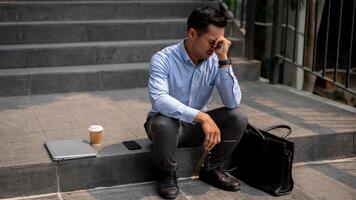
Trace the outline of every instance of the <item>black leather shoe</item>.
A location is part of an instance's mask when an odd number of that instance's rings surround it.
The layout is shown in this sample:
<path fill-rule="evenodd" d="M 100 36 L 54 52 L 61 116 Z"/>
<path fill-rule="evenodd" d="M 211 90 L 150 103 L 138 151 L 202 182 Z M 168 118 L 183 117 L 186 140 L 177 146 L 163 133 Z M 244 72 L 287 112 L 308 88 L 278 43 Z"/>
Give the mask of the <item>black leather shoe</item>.
<path fill-rule="evenodd" d="M 237 179 L 226 172 L 224 172 L 221 168 L 217 168 L 209 171 L 205 171 L 204 169 L 201 169 L 199 176 L 199 179 L 209 184 L 221 189 L 229 191 L 236 191 L 240 190 L 240 183 Z"/>
<path fill-rule="evenodd" d="M 178 196 L 179 190 L 177 182 L 177 178 L 176 173 L 175 171 L 172 171 L 168 172 L 160 172 L 159 176 L 158 185 L 158 192 L 160 196 L 166 199 L 174 199 Z"/>

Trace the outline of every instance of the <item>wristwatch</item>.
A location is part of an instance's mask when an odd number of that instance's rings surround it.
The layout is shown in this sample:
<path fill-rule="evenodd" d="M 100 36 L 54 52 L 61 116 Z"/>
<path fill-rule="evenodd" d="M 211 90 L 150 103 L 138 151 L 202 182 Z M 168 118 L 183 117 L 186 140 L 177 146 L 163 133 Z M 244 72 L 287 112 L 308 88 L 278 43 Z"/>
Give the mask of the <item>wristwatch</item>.
<path fill-rule="evenodd" d="M 221 67 L 225 65 L 231 65 L 232 63 L 231 59 L 230 58 L 227 60 L 219 60 L 218 63 L 219 67 Z"/>

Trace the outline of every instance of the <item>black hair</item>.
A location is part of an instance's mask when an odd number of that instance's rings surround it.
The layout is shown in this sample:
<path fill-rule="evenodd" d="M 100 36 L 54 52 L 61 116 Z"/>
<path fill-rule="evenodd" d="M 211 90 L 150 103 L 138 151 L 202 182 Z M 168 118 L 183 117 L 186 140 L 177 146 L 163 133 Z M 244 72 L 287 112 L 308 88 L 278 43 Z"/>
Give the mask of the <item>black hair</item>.
<path fill-rule="evenodd" d="M 187 30 L 191 28 L 193 28 L 200 34 L 207 32 L 208 24 L 212 24 L 216 26 L 224 28 L 227 24 L 227 18 L 224 14 L 224 13 L 216 9 L 216 8 L 204 5 L 195 9 L 190 15 L 188 18 L 187 23 Z"/>

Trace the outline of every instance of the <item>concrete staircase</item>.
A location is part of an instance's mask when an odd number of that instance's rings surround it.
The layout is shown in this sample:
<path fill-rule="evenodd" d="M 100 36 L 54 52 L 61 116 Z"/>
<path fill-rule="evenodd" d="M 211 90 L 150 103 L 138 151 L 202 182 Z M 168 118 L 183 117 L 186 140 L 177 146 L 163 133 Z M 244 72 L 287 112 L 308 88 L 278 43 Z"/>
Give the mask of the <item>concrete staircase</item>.
<path fill-rule="evenodd" d="M 148 74 L 148 63 L 152 55 L 159 50 L 165 47 L 178 42 L 185 37 L 186 19 L 190 12 L 199 5 L 205 4 L 219 8 L 219 3 L 215 1 L 193 0 L 163 0 L 155 1 L 151 0 L 131 1 L 118 0 L 100 1 L 89 0 L 81 1 L 56 1 L 26 0 L 18 1 L 0 2 L 0 96 L 26 95 L 114 89 L 141 87 L 146 87 Z M 242 60 L 243 50 L 243 39 L 237 27 L 230 21 L 226 31 L 228 36 L 233 42 L 230 53 L 234 60 L 234 64 L 237 73 L 242 74 L 239 80 L 258 80 L 260 72 L 260 66 L 258 62 L 247 62 Z"/>
<path fill-rule="evenodd" d="M 10 0 L 0 2 L 0 140 L 5 142 L 0 147 L 0 152 L 7 152 L 0 157 L 0 198 L 5 198 L 82 190 L 100 187 L 152 181 L 151 142 L 147 139 L 142 126 L 150 106 L 146 88 L 148 75 L 148 65 L 151 57 L 155 52 L 184 38 L 186 18 L 195 7 L 205 4 L 220 8 L 218 1 L 198 0 L 81 0 Z M 233 67 L 239 79 L 244 94 L 242 107 L 248 112 L 250 120 L 261 128 L 280 123 L 290 125 L 294 131 L 290 139 L 296 143 L 295 163 L 329 159 L 335 159 L 356 156 L 356 112 L 347 111 L 325 103 L 325 100 L 311 100 L 304 94 L 299 94 L 295 91 L 259 82 L 260 66 L 259 61 L 246 61 L 242 58 L 245 39 L 231 20 L 226 30 L 227 36 L 234 42 L 229 55 L 233 58 Z M 57 162 L 52 161 L 43 145 L 47 139 L 70 139 L 87 138 L 87 126 L 93 123 L 102 123 L 105 127 L 106 141 L 98 152 L 98 157 Z M 182 177 L 190 177 L 201 153 L 201 147 L 178 149 L 177 156 L 180 161 L 178 175 Z M 121 142 L 129 139 L 136 139 L 144 148 L 137 151 L 128 151 Z M 216 106 L 221 106 L 216 91 L 212 102 Z M 340 124 L 334 125 L 334 118 L 338 118 Z M 96 113 L 106 113 L 97 118 Z"/>

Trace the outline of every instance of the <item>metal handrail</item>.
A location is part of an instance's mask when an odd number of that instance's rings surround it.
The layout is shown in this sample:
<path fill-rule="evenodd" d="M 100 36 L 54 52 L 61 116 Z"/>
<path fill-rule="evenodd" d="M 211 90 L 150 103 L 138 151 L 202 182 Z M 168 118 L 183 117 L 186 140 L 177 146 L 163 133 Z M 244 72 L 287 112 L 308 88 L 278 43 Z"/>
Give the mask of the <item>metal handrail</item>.
<path fill-rule="evenodd" d="M 321 0 L 316 0 L 313 13 L 309 13 L 310 0 L 304 0 L 305 4 L 304 31 L 303 37 L 304 39 L 302 65 L 296 61 L 296 51 L 297 45 L 296 38 L 298 34 L 301 35 L 297 27 L 300 19 L 300 0 L 294 0 L 297 4 L 295 12 L 295 29 L 290 28 L 289 24 L 290 2 L 293 0 L 275 0 L 273 29 L 271 53 L 270 78 L 270 83 L 282 83 L 284 63 L 286 63 L 290 66 L 294 66 L 303 69 L 305 72 L 310 73 L 328 82 L 330 82 L 339 88 L 356 96 L 356 90 L 351 88 L 350 73 L 352 61 L 353 45 L 355 34 L 356 0 L 350 3 L 342 0 L 338 1 L 325 0 L 324 4 L 320 4 Z M 341 69 L 340 66 L 342 31 L 342 29 L 347 26 L 351 27 L 349 38 L 350 44 L 350 50 L 343 54 L 348 57 L 344 61 L 348 63 L 346 67 L 345 82 L 340 82 L 336 79 Z M 309 31 L 313 31 L 314 37 L 312 41 L 312 48 L 313 55 L 311 64 L 305 60 L 307 45 Z M 345 9 L 346 3 L 352 4 L 352 19 L 350 24 L 346 24 L 347 20 L 343 18 L 343 13 Z M 327 67 L 327 63 L 333 63 L 333 74 L 332 78 L 327 77 L 326 71 L 329 71 Z M 337 41 L 336 52 L 331 52 L 330 42 Z M 336 19 L 332 19 L 330 13 L 336 9 L 340 16 Z M 321 37 L 320 30 L 322 26 L 322 21 L 326 30 L 326 34 Z M 288 33 L 294 33 L 294 42 L 289 42 Z M 310 17 L 314 17 L 314 24 L 308 24 Z M 325 49 L 318 48 L 318 45 L 325 43 Z M 293 56 L 288 55 L 288 49 L 292 49 Z M 322 58 L 323 62 L 317 60 L 317 56 Z M 337 35 L 332 38 L 331 31 Z M 326 8 L 320 10 L 317 8 L 323 6 Z M 338 26 L 332 30 L 331 25 Z M 331 53 L 335 53 L 333 61 Z M 337 4 L 332 8 L 332 4 Z M 335 24 L 330 20 L 335 20 Z M 324 12 L 325 18 L 322 18 Z M 284 18 L 285 24 L 282 23 Z M 282 38 L 281 32 L 284 33 Z"/>

